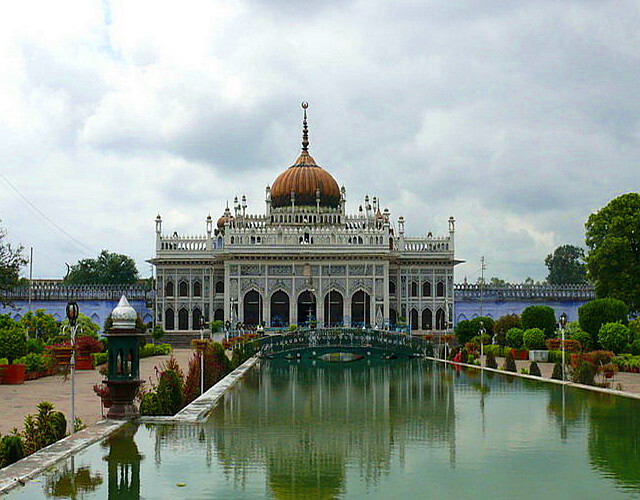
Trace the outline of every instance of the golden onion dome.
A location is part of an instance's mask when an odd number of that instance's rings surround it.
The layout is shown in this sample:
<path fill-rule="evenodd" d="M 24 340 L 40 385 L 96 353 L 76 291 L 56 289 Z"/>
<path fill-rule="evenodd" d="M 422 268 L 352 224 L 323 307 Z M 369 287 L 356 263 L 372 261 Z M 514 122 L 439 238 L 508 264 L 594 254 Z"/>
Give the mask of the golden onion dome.
<path fill-rule="evenodd" d="M 225 225 L 227 222 L 231 222 L 234 218 L 230 211 L 228 204 L 222 216 L 218 219 L 217 224 L 217 228 L 221 230 L 223 230 Z"/>
<path fill-rule="evenodd" d="M 274 208 L 292 205 L 292 197 L 296 205 L 308 205 L 315 206 L 318 198 L 321 206 L 336 208 L 340 202 L 341 194 L 337 183 L 331 174 L 318 165 L 308 151 L 308 135 L 306 110 L 309 105 L 303 101 L 302 106 L 304 110 L 302 152 L 292 166 L 280 174 L 276 179 L 271 188 L 271 203 Z"/>

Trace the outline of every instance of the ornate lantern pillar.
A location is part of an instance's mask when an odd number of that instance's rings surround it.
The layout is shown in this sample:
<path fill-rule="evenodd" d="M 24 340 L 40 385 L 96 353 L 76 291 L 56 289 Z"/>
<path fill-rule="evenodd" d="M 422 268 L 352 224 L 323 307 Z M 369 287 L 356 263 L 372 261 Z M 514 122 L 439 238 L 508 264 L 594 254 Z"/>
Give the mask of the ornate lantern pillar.
<path fill-rule="evenodd" d="M 139 372 L 140 359 L 139 354 L 139 343 L 143 335 L 136 330 L 135 326 L 137 314 L 123 294 L 117 307 L 112 311 L 111 316 L 113 324 L 106 336 L 108 340 L 108 372 L 107 379 L 103 381 L 108 387 L 112 404 L 106 418 L 117 419 L 133 419 L 139 417 L 139 411 L 134 403 L 134 399 L 138 392 L 141 382 Z"/>

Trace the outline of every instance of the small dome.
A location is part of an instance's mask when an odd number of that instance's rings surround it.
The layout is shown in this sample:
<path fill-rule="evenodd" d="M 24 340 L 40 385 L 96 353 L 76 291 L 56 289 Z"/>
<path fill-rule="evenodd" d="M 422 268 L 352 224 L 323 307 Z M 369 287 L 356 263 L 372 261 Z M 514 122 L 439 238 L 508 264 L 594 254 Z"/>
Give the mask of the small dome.
<path fill-rule="evenodd" d="M 221 230 L 223 230 L 226 223 L 231 222 L 234 218 L 231 213 L 229 207 L 227 206 L 222 216 L 218 219 L 217 224 L 217 228 Z"/>
<path fill-rule="evenodd" d="M 113 310 L 111 314 L 112 324 L 112 329 L 134 329 L 137 317 L 137 314 L 135 310 L 129 303 L 124 294 L 122 296 L 117 306 Z"/>

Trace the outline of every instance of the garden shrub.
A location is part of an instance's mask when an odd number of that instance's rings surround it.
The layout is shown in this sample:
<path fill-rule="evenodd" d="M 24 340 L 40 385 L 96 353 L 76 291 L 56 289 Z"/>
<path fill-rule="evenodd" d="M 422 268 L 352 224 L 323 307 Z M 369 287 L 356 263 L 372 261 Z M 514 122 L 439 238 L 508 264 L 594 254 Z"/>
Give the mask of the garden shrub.
<path fill-rule="evenodd" d="M 506 355 L 503 367 L 504 370 L 512 372 L 517 372 L 517 369 L 515 361 L 513 355 L 509 350 Z"/>
<path fill-rule="evenodd" d="M 489 368 L 497 369 L 498 366 L 494 355 L 493 352 L 489 352 L 486 356 L 485 361 L 486 366 Z"/>
<path fill-rule="evenodd" d="M 224 322 L 221 320 L 215 320 L 217 321 L 212 321 L 210 324 L 210 328 L 212 333 L 218 333 L 222 331 L 223 329 Z"/>
<path fill-rule="evenodd" d="M 523 343 L 524 347 L 530 350 L 545 349 L 545 334 L 541 329 L 537 328 L 532 328 L 527 330 L 523 334 Z"/>
<path fill-rule="evenodd" d="M 42 401 L 37 406 L 38 411 L 37 414 L 30 414 L 25 417 L 24 422 L 25 451 L 28 455 L 57 441 L 66 435 L 66 419 L 62 413 L 54 411 L 54 405 L 47 401 Z"/>
<path fill-rule="evenodd" d="M 157 394 L 154 392 L 148 392 L 143 394 L 142 399 L 140 405 L 140 414 L 143 416 L 155 416 L 161 414 L 161 406 L 160 406 Z"/>
<path fill-rule="evenodd" d="M 152 356 L 156 355 L 157 351 L 157 346 L 154 344 L 147 344 L 145 345 L 140 347 L 140 358 L 143 358 Z"/>
<path fill-rule="evenodd" d="M 33 353 L 38 354 L 42 354 L 44 350 L 44 344 L 41 340 L 32 338 L 27 340 L 27 354 Z"/>
<path fill-rule="evenodd" d="M 171 416 L 175 414 L 183 408 L 183 381 L 179 374 L 174 370 L 168 369 L 161 373 L 156 392 L 161 415 Z"/>
<path fill-rule="evenodd" d="M 620 353 L 626 350 L 628 346 L 629 336 L 630 331 L 626 326 L 620 323 L 606 323 L 601 326 L 598 335 L 598 340 L 600 344 L 604 349 L 612 351 L 615 353 Z"/>
<path fill-rule="evenodd" d="M 205 374 L 204 372 L 205 382 L 205 391 L 219 381 L 231 371 L 231 363 L 224 350 L 221 344 L 217 342 L 213 342 L 208 344 L 205 349 L 204 354 Z"/>
<path fill-rule="evenodd" d="M 108 361 L 108 353 L 106 352 L 101 352 L 99 353 L 94 353 L 92 354 L 93 362 L 94 367 L 105 363 Z"/>
<path fill-rule="evenodd" d="M 564 344 L 564 348 L 565 352 L 576 353 L 582 351 L 582 347 L 578 341 L 571 339 L 565 339 Z M 551 339 L 547 339 L 545 343 L 548 350 L 562 350 L 562 338 L 553 338 Z"/>
<path fill-rule="evenodd" d="M 562 366 L 561 362 L 556 362 L 554 365 L 553 371 L 551 377 L 552 379 L 559 380 L 563 380 L 562 370 Z"/>
<path fill-rule="evenodd" d="M 200 358 L 199 354 L 195 353 L 189 360 L 188 369 L 183 388 L 184 404 L 186 406 L 200 396 Z"/>
<path fill-rule="evenodd" d="M 597 372 L 597 368 L 596 365 L 590 362 L 583 359 L 579 359 L 575 367 L 570 370 L 571 376 L 571 380 L 576 383 L 587 385 L 594 385 L 594 379 Z"/>
<path fill-rule="evenodd" d="M 628 326 L 630 331 L 630 337 L 631 341 L 640 340 L 640 317 L 628 322 Z"/>
<path fill-rule="evenodd" d="M 15 360 L 15 364 L 26 364 L 26 372 L 44 372 L 47 368 L 47 363 L 44 356 L 39 354 L 34 353 L 30 353 L 26 355 Z"/>
<path fill-rule="evenodd" d="M 522 347 L 523 341 L 523 330 L 519 328 L 512 328 L 507 331 L 506 337 L 507 345 L 514 348 L 518 349 Z"/>
<path fill-rule="evenodd" d="M 159 340 L 163 338 L 165 334 L 165 333 L 164 329 L 159 325 L 157 325 L 152 329 L 151 333 L 152 339 L 153 337 L 154 342 Z"/>
<path fill-rule="evenodd" d="M 538 365 L 536 361 L 532 361 L 530 364 L 529 370 L 529 374 L 532 375 L 540 377 L 541 373 Z"/>
<path fill-rule="evenodd" d="M 25 449 L 24 442 L 21 436 L 17 434 L 3 436 L 0 440 L 0 468 L 14 463 L 21 459 L 25 456 Z"/>
<path fill-rule="evenodd" d="M 553 349 L 555 350 L 549 350 L 548 355 L 548 362 L 553 363 L 561 363 L 562 361 L 562 351 L 558 349 Z M 565 353 L 565 360 L 570 360 L 570 353 L 566 352 Z"/>
<path fill-rule="evenodd" d="M 0 328 L 0 358 L 8 358 L 8 364 L 12 364 L 13 360 L 21 357 L 27 355 L 27 346 L 25 333 L 21 326 L 15 323 L 4 328 Z"/>
<path fill-rule="evenodd" d="M 593 300 L 583 305 L 578 310 L 580 328 L 590 334 L 592 341 L 592 347 L 597 347 L 598 343 L 598 335 L 602 324 L 620 322 L 625 325 L 628 323 L 628 308 L 626 304 L 620 300 L 612 298 L 605 298 Z"/>
<path fill-rule="evenodd" d="M 463 363 L 467 363 L 468 361 L 468 352 L 466 348 L 462 348 L 461 353 L 460 362 Z"/>
<path fill-rule="evenodd" d="M 635 356 L 636 356 L 640 355 L 640 339 L 636 339 L 631 343 L 630 348 L 630 352 Z"/>
<path fill-rule="evenodd" d="M 82 335 L 76 339 L 76 348 L 79 353 L 85 355 L 102 352 L 104 346 L 102 342 L 95 337 L 90 336 L 86 335 Z"/>
<path fill-rule="evenodd" d="M 521 319 L 519 315 L 515 314 L 511 314 L 500 317 L 494 324 L 493 327 L 493 332 L 495 335 L 497 344 L 502 346 L 506 345 L 506 334 L 509 329 L 514 328 L 521 328 Z"/>
<path fill-rule="evenodd" d="M 574 340 L 580 343 L 582 350 L 586 352 L 590 351 L 593 347 L 593 343 L 590 334 L 582 330 L 578 330 L 571 333 L 571 340 Z"/>
<path fill-rule="evenodd" d="M 521 315 L 522 329 L 527 330 L 534 328 L 538 328 L 542 330 L 546 338 L 550 338 L 555 335 L 556 323 L 555 313 L 552 307 L 540 305 L 536 305 L 532 306 L 529 306 L 524 309 Z"/>
<path fill-rule="evenodd" d="M 156 344 L 156 355 L 167 355 L 171 354 L 173 350 L 172 349 L 171 345 L 167 343 L 162 343 L 164 344 Z"/>
<path fill-rule="evenodd" d="M 471 320 L 464 320 L 459 322 L 455 327 L 454 332 L 460 344 L 463 345 L 470 341 L 474 337 L 478 335 L 481 327 L 480 324 L 482 322 L 486 331 L 486 334 L 491 338 L 493 331 L 493 327 L 494 323 L 492 319 L 488 317 L 477 317 Z"/>

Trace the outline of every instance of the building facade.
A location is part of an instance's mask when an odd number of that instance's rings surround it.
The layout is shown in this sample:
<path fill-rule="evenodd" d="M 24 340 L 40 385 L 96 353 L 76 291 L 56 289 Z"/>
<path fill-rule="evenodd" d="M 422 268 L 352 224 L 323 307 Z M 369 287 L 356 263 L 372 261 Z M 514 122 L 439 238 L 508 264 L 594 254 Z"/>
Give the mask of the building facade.
<path fill-rule="evenodd" d="M 318 165 L 309 153 L 306 107 L 304 102 L 302 151 L 292 166 L 282 172 L 265 192 L 265 210 L 263 214 L 247 213 L 247 197 L 235 198 L 232 209 L 227 207 L 215 226 L 211 215 L 205 219 L 206 233 L 200 236 L 164 235 L 161 215 L 156 218 L 156 256 L 149 261 L 156 267 L 155 320 L 168 332 L 198 331 L 201 318 L 272 327 L 286 327 L 290 324 L 389 328 L 402 321 L 418 332 L 443 332 L 449 330 L 454 321 L 454 267 L 457 262 L 454 256 L 455 219 L 448 219 L 448 234 L 442 236 L 406 237 L 402 215 L 393 225 L 390 210 L 381 208 L 378 198 L 366 196 L 356 214 L 346 214 L 346 187 L 339 187 L 332 175 Z"/>

